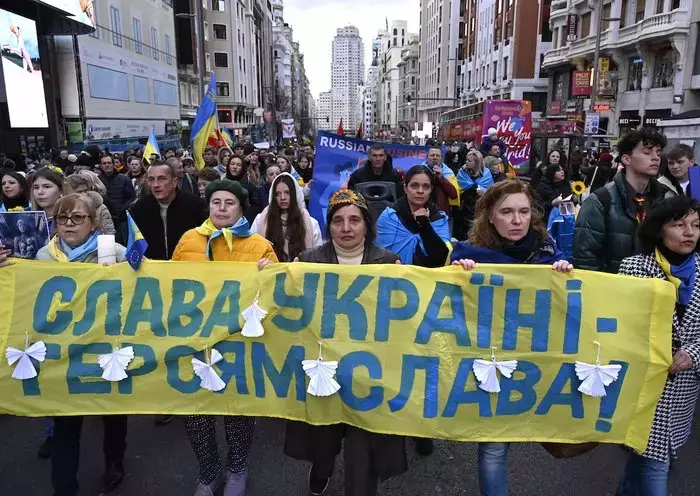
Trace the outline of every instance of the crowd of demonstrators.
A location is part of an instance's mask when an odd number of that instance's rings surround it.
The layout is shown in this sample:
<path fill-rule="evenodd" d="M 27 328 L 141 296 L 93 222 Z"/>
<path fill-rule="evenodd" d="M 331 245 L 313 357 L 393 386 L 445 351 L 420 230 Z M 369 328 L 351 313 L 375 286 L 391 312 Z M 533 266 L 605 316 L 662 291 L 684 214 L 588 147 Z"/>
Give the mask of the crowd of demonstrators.
<path fill-rule="evenodd" d="M 664 494 L 670 461 L 687 439 L 698 393 L 700 360 L 700 289 L 694 289 L 700 259 L 695 253 L 700 235 L 700 208 L 690 199 L 689 172 L 695 161 L 692 147 L 673 145 L 663 159 L 664 136 L 645 128 L 620 139 L 616 158 L 605 149 L 598 155 L 575 149 L 568 163 L 563 150 L 553 148 L 533 172 L 530 183 L 514 178 L 503 141 L 493 132 L 477 148 L 461 145 L 450 148 L 443 161 L 442 148 L 429 144 L 426 162 L 412 164 L 407 171 L 395 169 L 384 144 L 372 144 L 365 162 L 351 174 L 346 188 L 334 193 L 329 202 L 324 244 L 318 222 L 308 212 L 306 203 L 315 165 L 311 145 L 258 151 L 249 144 L 219 150 L 209 147 L 202 153 L 206 165 L 198 171 L 192 157 L 183 150 L 168 149 L 162 158 L 145 161 L 141 151 L 129 151 L 120 157 L 91 145 L 76 156 L 63 151 L 54 158 L 63 170 L 50 165 L 31 170 L 23 158 L 21 173 L 12 160 L 0 158 L 2 191 L 0 211 L 29 208 L 46 212 L 52 237 L 50 244 L 39 252 L 36 259 L 95 263 L 97 234 L 116 233 L 117 242 L 125 245 L 127 210 L 148 243 L 146 257 L 154 260 L 256 262 L 260 268 L 277 261 L 352 264 L 400 263 L 435 269 L 452 262 L 470 271 L 479 263 L 545 264 L 560 272 L 583 269 L 670 280 L 678 287 L 673 326 L 673 365 L 654 419 L 649 447 L 645 453 L 631 454 L 620 485 L 620 494 L 634 494 L 642 486 Z M 375 495 L 378 482 L 406 471 L 405 437 L 375 434 L 345 424 L 316 427 L 299 422 L 288 422 L 284 451 L 292 457 L 313 462 L 308 480 L 312 494 L 323 494 L 334 471 L 334 461 L 344 443 L 346 496 Z M 244 495 L 254 419 L 229 415 L 224 422 L 229 453 L 225 464 L 218 458 L 213 415 L 184 417 L 185 429 L 200 467 L 196 496 L 209 496 L 225 485 L 225 494 Z M 42 453 L 51 456 L 55 494 L 75 495 L 81 416 L 48 423 Z M 570 264 L 545 228 L 549 212 L 572 194 L 572 181 L 582 177 L 592 193 L 582 201 L 574 233 L 573 254 Z M 506 495 L 509 443 L 478 443 L 478 469 L 482 495 Z M 123 456 L 126 437 L 126 417 L 105 423 L 105 489 L 116 487 L 124 476 Z M 375 218 L 372 197 L 365 198 L 357 191 L 370 182 L 388 182 L 394 187 L 394 198 Z M 428 456 L 433 450 L 432 439 L 415 439 L 417 453 Z M 0 246 L 0 267 L 7 265 L 8 250 Z M 173 416 L 157 417 L 158 426 L 169 422 Z M 118 246 L 118 262 L 123 260 L 123 247 Z"/>

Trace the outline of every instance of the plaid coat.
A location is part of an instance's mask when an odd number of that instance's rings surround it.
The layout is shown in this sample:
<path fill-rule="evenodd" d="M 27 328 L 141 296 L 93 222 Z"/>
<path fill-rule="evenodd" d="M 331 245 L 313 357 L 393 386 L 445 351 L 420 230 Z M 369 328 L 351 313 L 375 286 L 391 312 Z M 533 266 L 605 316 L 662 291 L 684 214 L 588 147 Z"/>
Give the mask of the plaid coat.
<path fill-rule="evenodd" d="M 682 320 L 674 310 L 673 321 L 672 349 L 674 354 L 680 349 L 686 350 L 693 359 L 693 368 L 673 375 L 669 374 L 654 416 L 651 433 L 647 450 L 641 455 L 659 461 L 666 461 L 669 455 L 675 459 L 678 450 L 690 437 L 695 407 L 698 398 L 700 379 L 700 283 L 700 255 L 696 253 L 695 258 L 696 283 Z M 619 269 L 619 274 L 645 278 L 657 278 L 667 280 L 666 276 L 653 255 L 636 255 L 623 260 Z"/>

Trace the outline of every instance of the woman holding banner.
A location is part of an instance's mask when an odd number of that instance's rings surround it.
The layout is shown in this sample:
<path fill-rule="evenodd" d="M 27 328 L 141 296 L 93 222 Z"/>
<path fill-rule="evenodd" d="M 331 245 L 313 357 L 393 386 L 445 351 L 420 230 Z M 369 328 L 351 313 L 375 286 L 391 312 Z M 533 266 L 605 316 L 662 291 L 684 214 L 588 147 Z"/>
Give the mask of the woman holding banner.
<path fill-rule="evenodd" d="M 98 263 L 97 241 L 100 227 L 96 204 L 89 197 L 76 194 L 70 194 L 57 200 L 51 206 L 57 232 L 48 245 L 39 250 L 36 260 L 58 262 Z M 51 477 L 55 496 L 75 496 L 78 492 L 78 475 L 80 447 L 80 437 L 84 416 L 54 416 L 53 435 L 50 447 L 52 471 Z M 127 423 L 127 415 L 103 415 L 104 431 L 103 449 L 105 457 L 105 470 L 103 478 L 103 492 L 114 490 L 121 482 L 124 476 L 123 458 L 126 447 Z M 125 254 L 126 248 L 116 243 L 116 262 L 121 263 L 126 261 Z"/>
<path fill-rule="evenodd" d="M 372 433 L 353 426 L 342 424 L 315 426 L 296 421 L 288 421 L 284 450 L 287 455 L 299 460 L 312 462 L 308 481 L 311 494 L 320 495 L 326 491 L 335 466 L 335 459 L 344 443 L 345 479 L 345 496 L 376 496 L 378 480 L 385 480 L 406 471 L 405 438 L 400 436 Z M 323 245 L 302 252 L 296 261 L 316 263 L 358 265 L 363 264 L 387 264 L 398 263 L 398 256 L 374 244 L 375 228 L 366 202 L 362 195 L 347 189 L 342 189 L 331 195 L 327 215 L 327 236 L 331 239 Z"/>
<path fill-rule="evenodd" d="M 212 181 L 205 189 L 205 200 L 209 207 L 209 217 L 201 226 L 186 232 L 179 241 L 172 256 L 172 261 L 194 261 L 257 262 L 259 269 L 278 260 L 270 243 L 250 230 L 248 222 L 243 215 L 248 203 L 247 191 L 237 182 L 224 179 Z M 216 441 L 215 416 L 205 415 L 189 415 L 184 418 L 186 431 L 199 465 L 199 480 L 194 496 L 212 496 L 225 481 L 224 496 L 244 496 L 248 472 L 247 463 L 255 426 L 255 417 L 225 416 L 224 420 L 228 447 L 228 458 L 226 468 L 223 474 Z"/>
<path fill-rule="evenodd" d="M 677 457 L 678 451 L 690 437 L 699 390 L 700 356 L 700 284 L 700 256 L 697 251 L 700 234 L 700 206 L 688 197 L 678 196 L 663 201 L 651 212 L 640 226 L 638 232 L 642 254 L 627 258 L 622 261 L 618 273 L 643 278 L 656 278 L 670 281 L 676 287 L 677 297 L 672 328 L 672 345 L 673 360 L 663 393 L 656 408 L 647 449 L 644 453 L 630 453 L 617 494 L 624 496 L 646 495 L 651 496 L 666 496 L 668 492 L 668 475 L 671 459 Z"/>
<path fill-rule="evenodd" d="M 391 206 L 384 209 L 377 222 L 377 244 L 382 247 L 397 254 L 403 264 L 415 265 L 423 267 L 442 267 L 448 262 L 450 240 L 448 218 L 445 212 L 440 211 L 435 203 L 430 198 L 435 186 L 435 178 L 432 170 L 425 165 L 418 165 L 411 168 L 406 174 L 404 182 L 405 195 Z"/>
<path fill-rule="evenodd" d="M 460 265 L 466 270 L 471 270 L 479 263 L 520 264 L 544 264 L 551 265 L 553 270 L 560 272 L 570 272 L 574 266 L 565 260 L 548 233 L 530 186 L 515 179 L 499 182 L 486 191 L 477 203 L 475 220 L 467 242 L 456 243 L 451 257 L 453 265 Z M 478 449 L 478 464 L 479 480 L 482 496 L 507 496 L 508 492 L 507 476 L 508 472 L 507 460 L 510 443 L 500 442 L 480 442 Z"/>
<path fill-rule="evenodd" d="M 274 249 L 278 259 L 283 262 L 293 261 L 303 251 L 322 244 L 322 236 L 318 222 L 312 218 L 306 209 L 304 199 L 304 194 L 300 185 L 289 173 L 284 172 L 273 180 L 268 199 L 269 204 L 255 219 L 251 229 L 272 243 Z"/>

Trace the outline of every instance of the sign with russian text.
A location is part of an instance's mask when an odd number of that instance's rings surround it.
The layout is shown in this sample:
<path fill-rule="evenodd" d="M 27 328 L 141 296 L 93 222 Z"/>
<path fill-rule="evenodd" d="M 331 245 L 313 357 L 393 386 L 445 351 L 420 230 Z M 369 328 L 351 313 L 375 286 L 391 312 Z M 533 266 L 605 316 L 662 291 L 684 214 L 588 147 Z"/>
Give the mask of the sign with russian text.
<path fill-rule="evenodd" d="M 28 416 L 111 414 L 209 414 L 269 416 L 300 420 L 317 425 L 342 422 L 377 432 L 465 441 L 550 441 L 575 443 L 589 441 L 624 444 L 641 451 L 646 447 L 654 412 L 671 364 L 671 324 L 675 298 L 674 286 L 665 281 L 580 271 L 560 275 L 547 266 L 483 265 L 471 273 L 456 267 L 433 269 L 397 265 L 349 266 L 295 263 L 271 265 L 259 272 L 254 264 L 145 262 L 136 273 L 126 263 L 111 266 L 21 261 L 0 271 L 3 303 L 0 307 L 0 346 L 19 350 L 41 341 L 45 346 L 45 360 L 30 360 L 38 375 L 20 380 L 11 377 L 14 368 L 4 360 L 0 365 L 0 413 Z M 311 396 L 301 360 L 317 360 L 321 340 L 324 360 L 338 362 L 335 377 L 341 390 L 328 397 Z M 603 398 L 583 395 L 576 362 L 595 364 L 598 352 L 602 365 L 619 365 L 618 379 L 607 385 Z M 473 370 L 475 359 L 491 360 L 492 350 L 499 361 L 518 360 L 512 377 L 497 376 L 500 392 L 489 394 L 481 388 Z M 130 346 L 134 354 L 121 381 L 105 381 L 100 356 Z M 242 310 L 252 304 L 259 291 L 259 306 L 268 311 L 262 337 L 242 337 Z M 209 369 L 224 383 L 218 393 L 205 389 L 192 361 L 223 357 Z M 635 299 L 609 297 L 634 293 Z"/>

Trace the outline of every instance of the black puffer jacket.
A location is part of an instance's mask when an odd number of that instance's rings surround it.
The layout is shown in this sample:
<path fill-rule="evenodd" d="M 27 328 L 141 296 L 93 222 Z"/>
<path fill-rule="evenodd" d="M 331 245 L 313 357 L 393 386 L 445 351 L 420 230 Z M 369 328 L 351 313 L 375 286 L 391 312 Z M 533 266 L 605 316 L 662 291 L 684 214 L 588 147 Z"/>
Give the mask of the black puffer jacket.
<path fill-rule="evenodd" d="M 607 210 L 600 198 L 601 191 L 595 192 L 584 201 L 576 221 L 572 262 L 576 268 L 613 273 L 617 273 L 620 263 L 624 258 L 635 255 L 638 251 L 636 239 L 637 222 L 628 197 L 628 188 L 624 173 L 617 173 L 613 181 L 602 187 L 609 193 L 610 201 Z M 650 179 L 648 200 L 652 207 L 664 198 L 665 190 L 655 179 Z"/>
<path fill-rule="evenodd" d="M 362 183 L 375 181 L 392 182 L 395 184 L 397 199 L 404 195 L 403 181 L 401 175 L 397 170 L 393 168 L 390 158 L 388 158 L 385 163 L 381 175 L 377 176 L 374 172 L 369 161 L 366 162 L 363 167 L 354 171 L 351 175 L 348 182 L 348 188 L 354 190 L 356 185 Z"/>
<path fill-rule="evenodd" d="M 106 189 L 108 202 L 107 203 L 111 215 L 114 220 L 122 220 L 126 218 L 126 212 L 130 205 L 136 198 L 136 194 L 130 179 L 126 175 L 115 172 L 108 175 L 102 172 L 99 176 Z"/>

